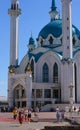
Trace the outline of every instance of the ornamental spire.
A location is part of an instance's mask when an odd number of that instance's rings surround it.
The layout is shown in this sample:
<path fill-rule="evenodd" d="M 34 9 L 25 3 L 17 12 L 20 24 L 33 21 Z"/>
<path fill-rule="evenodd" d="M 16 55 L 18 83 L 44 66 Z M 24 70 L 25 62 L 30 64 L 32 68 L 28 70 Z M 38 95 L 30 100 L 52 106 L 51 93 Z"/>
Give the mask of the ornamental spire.
<path fill-rule="evenodd" d="M 56 5 L 55 0 L 52 0 L 51 11 L 56 11 L 56 7 L 57 9 Z"/>
<path fill-rule="evenodd" d="M 29 52 L 33 50 L 34 50 L 35 46 L 35 42 L 32 36 L 32 31 L 31 33 L 31 37 L 29 38 L 29 42 L 28 46 Z"/>
<path fill-rule="evenodd" d="M 60 17 L 60 15 L 58 11 L 57 12 L 57 8 L 56 5 L 55 0 L 52 0 L 51 9 L 51 11 L 49 13 L 51 18 L 51 22 L 52 21 L 56 19 L 59 19 Z"/>

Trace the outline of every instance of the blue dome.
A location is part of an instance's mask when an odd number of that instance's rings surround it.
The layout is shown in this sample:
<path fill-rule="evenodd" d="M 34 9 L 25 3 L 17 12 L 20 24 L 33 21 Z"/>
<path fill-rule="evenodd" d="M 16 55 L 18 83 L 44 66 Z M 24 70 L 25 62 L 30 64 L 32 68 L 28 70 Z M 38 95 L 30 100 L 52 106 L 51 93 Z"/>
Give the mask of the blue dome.
<path fill-rule="evenodd" d="M 48 37 L 49 34 L 51 34 L 55 37 L 57 38 L 58 37 L 61 35 L 62 35 L 62 20 L 59 19 L 57 20 L 52 21 L 45 26 L 43 27 L 38 36 L 39 39 L 40 36 L 44 38 L 44 39 Z M 80 32 L 73 24 L 72 29 L 72 35 L 76 35 L 80 40 Z"/>
<path fill-rule="evenodd" d="M 31 36 L 29 39 L 29 45 L 34 45 L 34 40 Z"/>

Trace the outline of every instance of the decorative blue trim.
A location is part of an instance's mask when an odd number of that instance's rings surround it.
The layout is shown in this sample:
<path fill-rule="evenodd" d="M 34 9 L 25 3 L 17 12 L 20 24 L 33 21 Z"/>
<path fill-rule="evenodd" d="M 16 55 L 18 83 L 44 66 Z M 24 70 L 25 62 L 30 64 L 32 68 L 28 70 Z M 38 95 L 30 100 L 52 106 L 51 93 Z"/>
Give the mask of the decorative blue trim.
<path fill-rule="evenodd" d="M 48 52 L 49 51 L 51 51 L 55 53 L 60 59 L 61 61 L 62 59 L 62 54 L 61 56 L 62 52 L 58 52 L 54 50 L 50 49 L 48 51 L 44 52 L 45 53 L 40 52 L 36 54 L 35 54 L 28 52 L 29 59 L 30 61 L 31 57 L 34 57 L 35 58 L 35 62 L 37 62 L 41 56 Z"/>
<path fill-rule="evenodd" d="M 73 63 L 73 58 L 64 58 L 61 60 L 63 64 L 66 63 Z"/>

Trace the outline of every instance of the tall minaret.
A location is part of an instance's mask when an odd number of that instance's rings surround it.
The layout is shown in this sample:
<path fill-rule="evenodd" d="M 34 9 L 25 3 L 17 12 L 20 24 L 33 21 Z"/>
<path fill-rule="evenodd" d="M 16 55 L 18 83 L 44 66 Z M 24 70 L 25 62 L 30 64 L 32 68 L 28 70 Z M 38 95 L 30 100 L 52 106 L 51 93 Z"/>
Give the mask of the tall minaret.
<path fill-rule="evenodd" d="M 21 13 L 21 9 L 19 7 L 19 1 L 17 0 L 11 0 L 11 7 L 8 11 L 8 13 L 10 16 L 10 67 L 12 65 L 13 66 L 17 66 L 18 64 L 18 20 L 19 16 Z"/>
<path fill-rule="evenodd" d="M 63 52 L 63 56 L 61 70 L 61 100 L 64 102 L 69 102 L 69 100 L 73 100 L 71 102 L 75 101 L 75 93 L 74 78 L 74 66 L 73 57 L 72 52 L 73 54 L 72 43 L 72 0 L 62 0 L 62 42 Z"/>
<path fill-rule="evenodd" d="M 55 0 L 52 0 L 51 9 L 51 11 L 49 13 L 51 18 L 51 22 L 52 21 L 56 19 L 59 19 L 59 15 L 60 17 L 58 10 L 57 12 L 57 8 L 56 5 Z"/>
<path fill-rule="evenodd" d="M 72 0 L 62 0 L 62 30 L 63 44 L 63 58 L 67 59 L 68 58 L 72 59 L 72 10 L 71 12 L 72 6 Z"/>

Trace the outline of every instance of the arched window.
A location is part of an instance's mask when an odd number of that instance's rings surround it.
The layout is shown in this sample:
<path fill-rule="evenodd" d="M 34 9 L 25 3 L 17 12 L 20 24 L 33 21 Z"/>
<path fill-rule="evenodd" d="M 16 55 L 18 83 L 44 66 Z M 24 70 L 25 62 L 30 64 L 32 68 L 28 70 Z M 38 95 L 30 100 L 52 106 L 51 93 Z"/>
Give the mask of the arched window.
<path fill-rule="evenodd" d="M 43 66 L 43 73 L 42 78 L 43 76 L 43 82 L 48 82 L 49 80 L 49 72 L 48 65 L 45 63 Z"/>
<path fill-rule="evenodd" d="M 25 74 L 27 71 L 31 71 L 31 66 L 29 62 L 28 63 L 25 69 Z"/>
<path fill-rule="evenodd" d="M 62 38 L 60 39 L 61 41 L 61 45 L 62 43 Z"/>
<path fill-rule="evenodd" d="M 58 83 L 58 66 L 56 62 L 53 67 L 53 81 L 54 83 Z"/>
<path fill-rule="evenodd" d="M 11 6 L 11 9 L 13 9 L 13 3 Z"/>
<path fill-rule="evenodd" d="M 18 10 L 18 3 L 16 7 Z"/>
<path fill-rule="evenodd" d="M 31 66 L 32 76 L 32 80 L 34 80 L 34 60 L 32 58 L 31 62 Z"/>
<path fill-rule="evenodd" d="M 43 46 L 43 41 L 42 38 L 40 44 L 41 42 L 41 46 Z"/>
<path fill-rule="evenodd" d="M 23 86 L 19 84 L 15 87 L 14 92 L 14 97 L 17 99 L 21 98 L 25 98 L 26 96 L 26 92 Z"/>
<path fill-rule="evenodd" d="M 15 87 L 14 92 L 14 96 L 13 94 L 14 98 L 13 96 L 14 100 L 13 105 L 15 106 L 16 104 L 16 107 L 26 107 L 27 103 L 26 105 L 26 97 L 27 97 L 26 93 L 27 93 L 24 87 L 20 84 L 19 84 Z M 21 105 L 20 106 L 20 104 L 21 104 Z"/>
<path fill-rule="evenodd" d="M 73 46 L 75 46 L 76 40 L 74 36 L 72 40 L 73 42 Z"/>
<path fill-rule="evenodd" d="M 50 45 L 54 44 L 53 43 L 53 39 L 51 35 L 49 39 Z"/>
<path fill-rule="evenodd" d="M 14 4 L 14 10 L 16 10 L 16 4 Z"/>

